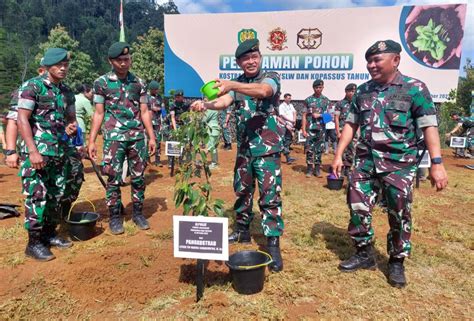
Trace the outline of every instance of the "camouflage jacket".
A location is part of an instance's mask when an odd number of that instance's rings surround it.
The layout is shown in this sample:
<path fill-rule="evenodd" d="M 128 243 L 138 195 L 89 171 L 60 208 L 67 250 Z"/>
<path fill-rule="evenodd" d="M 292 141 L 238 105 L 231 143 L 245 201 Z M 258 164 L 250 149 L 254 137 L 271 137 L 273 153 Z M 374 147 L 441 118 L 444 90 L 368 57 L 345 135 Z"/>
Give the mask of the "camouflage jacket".
<path fill-rule="evenodd" d="M 337 102 L 335 106 L 335 111 L 336 115 L 339 115 L 339 127 L 342 132 L 343 128 L 348 115 L 350 110 L 351 102 L 345 98 L 342 100 Z"/>
<path fill-rule="evenodd" d="M 161 108 L 163 108 L 163 101 L 161 97 L 162 96 L 154 96 L 150 94 L 148 96 L 148 107 L 151 113 L 152 117 L 152 125 L 155 126 L 161 126 L 162 121 L 161 119 L 162 111 L 161 113 Z M 153 112 L 152 107 L 158 107 L 159 109 L 158 111 L 154 111 Z"/>
<path fill-rule="evenodd" d="M 283 145 L 284 128 L 277 122 L 277 109 L 279 102 L 278 92 L 280 91 L 280 76 L 274 72 L 265 72 L 261 71 L 258 75 L 252 78 L 247 78 L 244 74 L 238 77 L 236 81 L 244 83 L 260 83 L 267 79 L 271 79 L 277 84 L 277 91 L 270 97 L 262 99 L 253 98 L 237 92 L 230 93 L 233 95 L 237 129 L 236 131 L 238 148 L 239 152 L 245 155 L 255 157 L 268 155 L 282 151 Z"/>
<path fill-rule="evenodd" d="M 128 73 L 126 79 L 119 79 L 113 70 L 95 80 L 94 85 L 94 103 L 99 103 L 104 104 L 105 111 L 104 130 L 104 140 L 127 141 L 141 140 L 145 138 L 145 132 L 143 123 L 141 119 L 141 113 L 140 104 L 147 104 L 147 95 L 144 82 L 132 73 Z"/>
<path fill-rule="evenodd" d="M 346 122 L 359 125 L 360 129 L 359 143 L 356 149 L 356 163 L 360 163 L 359 166 L 364 166 L 364 159 L 372 159 L 378 173 L 395 171 L 415 164 L 417 159 L 417 128 L 422 128 L 430 126 L 437 126 L 437 111 L 426 86 L 423 82 L 403 75 L 398 72 L 394 80 L 389 84 L 382 86 L 371 80 L 358 87 Z"/>
<path fill-rule="evenodd" d="M 9 104 L 9 108 L 7 116 L 7 119 L 9 119 L 17 121 L 18 110 L 19 90 L 21 89 L 21 85 L 18 89 L 13 90 L 11 94 L 11 98 Z"/>
<path fill-rule="evenodd" d="M 186 103 L 185 101 L 181 102 L 177 102 L 175 101 L 169 106 L 170 115 L 174 115 L 177 124 L 182 124 L 180 117 L 183 113 L 188 112 L 190 108 L 190 104 Z"/>
<path fill-rule="evenodd" d="M 29 120 L 32 131 L 33 138 L 40 154 L 48 156 L 62 156 L 64 153 L 65 144 L 62 138 L 65 133 L 66 117 L 66 113 L 74 111 L 75 98 L 73 92 L 65 85 L 61 83 L 57 85 L 50 82 L 47 78 L 47 74 L 42 75 L 31 79 L 22 84 L 18 94 L 18 109 L 25 109 L 33 111 Z M 28 154 L 26 144 L 22 143 L 21 154 Z"/>
<path fill-rule="evenodd" d="M 316 97 L 312 95 L 305 99 L 304 103 L 305 107 L 302 113 L 306 113 L 306 131 L 313 131 L 324 130 L 325 128 L 324 123 L 323 125 L 322 117 L 316 118 L 312 117 L 312 113 L 316 113 L 321 114 L 325 113 L 330 104 L 330 100 L 326 96 L 322 95 L 320 97 Z"/>

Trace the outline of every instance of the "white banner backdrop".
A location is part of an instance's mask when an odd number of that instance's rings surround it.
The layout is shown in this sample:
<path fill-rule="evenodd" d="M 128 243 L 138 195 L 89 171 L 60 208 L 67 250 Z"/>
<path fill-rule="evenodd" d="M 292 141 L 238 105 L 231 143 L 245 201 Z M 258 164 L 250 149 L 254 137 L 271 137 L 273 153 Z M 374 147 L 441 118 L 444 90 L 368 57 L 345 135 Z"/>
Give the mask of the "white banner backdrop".
<path fill-rule="evenodd" d="M 460 58 L 457 54 L 461 52 L 465 16 L 467 4 L 452 4 L 448 5 L 388 7 L 243 13 L 223 14 L 165 15 L 165 92 L 167 96 L 172 89 L 183 89 L 186 97 L 201 97 L 199 89 L 206 82 L 217 78 L 232 79 L 238 76 L 241 72 L 234 59 L 235 49 L 242 40 L 255 37 L 260 40 L 260 49 L 263 55 L 262 68 L 279 72 L 282 80 L 282 93 L 291 93 L 294 99 L 304 99 L 313 93 L 312 84 L 315 79 L 323 79 L 325 83 L 324 94 L 332 100 L 343 99 L 345 86 L 352 82 L 358 85 L 370 79 L 366 68 L 365 53 L 368 47 L 378 40 L 393 39 L 402 45 L 400 72 L 426 82 L 435 102 L 442 102 L 446 100 L 451 89 L 457 88 Z"/>

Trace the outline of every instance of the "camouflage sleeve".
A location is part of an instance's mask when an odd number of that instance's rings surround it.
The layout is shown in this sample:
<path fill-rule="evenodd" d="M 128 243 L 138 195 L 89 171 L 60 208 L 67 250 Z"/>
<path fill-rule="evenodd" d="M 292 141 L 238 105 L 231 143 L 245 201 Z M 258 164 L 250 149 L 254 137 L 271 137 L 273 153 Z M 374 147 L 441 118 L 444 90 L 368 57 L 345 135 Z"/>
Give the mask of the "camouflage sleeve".
<path fill-rule="evenodd" d="M 175 115 L 175 108 L 176 110 L 175 104 L 170 104 L 169 109 L 170 116 L 171 115 Z"/>
<path fill-rule="evenodd" d="M 144 82 L 141 80 L 139 81 L 140 85 L 140 103 L 143 104 L 148 104 L 148 95 L 146 90 L 146 86 Z"/>
<path fill-rule="evenodd" d="M 18 94 L 18 103 L 17 108 L 20 109 L 34 110 L 34 109 L 36 102 L 36 95 L 37 87 L 34 82 L 30 81 L 26 81 L 21 87 Z"/>
<path fill-rule="evenodd" d="M 76 112 L 76 108 L 75 104 L 76 100 L 74 94 L 70 89 L 69 91 L 67 91 L 65 95 L 66 107 L 66 114 L 68 118 L 71 117 L 71 118 L 75 117 Z"/>
<path fill-rule="evenodd" d="M 346 123 L 359 124 L 359 118 L 360 108 L 357 96 L 357 93 L 360 91 L 357 91 L 357 92 L 354 96 L 349 108 L 349 111 L 345 121 Z"/>
<path fill-rule="evenodd" d="M 342 105 L 341 101 L 338 101 L 334 106 L 334 114 L 336 115 L 340 115 L 342 109 L 341 105 Z"/>
<path fill-rule="evenodd" d="M 7 115 L 6 118 L 9 119 L 16 121 L 17 119 L 18 111 L 17 113 L 18 107 L 18 99 L 19 101 L 18 92 L 19 94 L 18 89 L 16 89 L 12 92 L 11 97 L 11 99 L 9 105 L 9 110 Z"/>
<path fill-rule="evenodd" d="M 414 95 L 413 98 L 412 110 L 413 116 L 416 120 L 418 128 L 422 128 L 432 126 L 438 127 L 437 115 L 437 111 L 435 106 L 432 100 L 431 95 L 425 84 L 422 82 L 420 82 L 414 86 L 418 89 L 417 90 Z"/>
<path fill-rule="evenodd" d="M 99 78 L 95 80 L 93 88 L 94 97 L 93 98 L 93 102 L 96 103 L 102 104 L 105 103 L 105 96 L 103 80 L 102 78 Z"/>
<path fill-rule="evenodd" d="M 302 114 L 303 113 L 307 113 L 308 107 L 308 98 L 306 98 L 303 102 Z"/>
<path fill-rule="evenodd" d="M 281 88 L 280 81 L 280 76 L 278 73 L 274 72 L 268 72 L 266 73 L 265 73 L 262 83 L 265 83 L 271 86 L 272 87 L 273 93 L 274 95 L 280 91 L 280 86 Z"/>

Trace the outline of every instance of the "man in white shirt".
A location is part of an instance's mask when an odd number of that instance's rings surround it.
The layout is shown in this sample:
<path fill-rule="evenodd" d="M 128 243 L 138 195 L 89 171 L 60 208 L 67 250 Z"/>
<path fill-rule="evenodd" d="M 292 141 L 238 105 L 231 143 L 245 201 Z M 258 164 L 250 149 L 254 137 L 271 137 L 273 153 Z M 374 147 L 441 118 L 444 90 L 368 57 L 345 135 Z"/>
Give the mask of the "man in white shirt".
<path fill-rule="evenodd" d="M 337 141 L 336 126 L 334 121 L 335 119 L 335 109 L 333 105 L 330 105 L 327 110 L 327 111 L 331 116 L 331 121 L 327 122 L 325 125 L 325 154 L 328 154 L 330 148 L 329 147 L 329 146 L 330 141 L 333 149 L 334 154 L 337 148 Z"/>
<path fill-rule="evenodd" d="M 284 125 L 286 129 L 284 139 L 284 145 L 283 154 L 285 155 L 287 164 L 293 163 L 297 159 L 290 157 L 290 146 L 292 142 L 293 138 L 293 134 L 296 121 L 296 111 L 294 107 L 291 103 L 291 94 L 287 93 L 284 96 L 284 100 L 279 106 L 279 118 L 280 122 Z"/>

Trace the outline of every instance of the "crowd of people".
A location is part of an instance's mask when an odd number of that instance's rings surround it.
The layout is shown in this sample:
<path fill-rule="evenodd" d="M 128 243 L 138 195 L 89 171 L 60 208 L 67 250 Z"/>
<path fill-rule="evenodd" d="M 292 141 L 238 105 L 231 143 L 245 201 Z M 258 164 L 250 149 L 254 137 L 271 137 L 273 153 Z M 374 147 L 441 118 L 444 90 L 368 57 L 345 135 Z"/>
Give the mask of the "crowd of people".
<path fill-rule="evenodd" d="M 335 155 L 331 167 L 332 175 L 348 177 L 347 197 L 350 216 L 348 230 L 356 251 L 349 259 L 340 263 L 339 268 L 345 272 L 375 268 L 377 264 L 373 247 L 372 211 L 379 197 L 385 200 L 390 228 L 387 238 L 389 281 L 395 287 L 405 287 L 404 259 L 410 255 L 412 222 L 411 211 L 413 181 L 419 161 L 419 131 L 423 134 L 425 145 L 431 157 L 430 179 L 439 191 L 447 186 L 447 175 L 442 162 L 438 129 L 437 111 L 426 86 L 422 81 L 403 75 L 399 70 L 401 46 L 393 40 L 378 41 L 368 48 L 365 56 L 371 80 L 362 84 L 347 83 L 342 100 L 335 103 L 323 95 L 324 81 L 317 78 L 312 84 L 312 90 L 300 113 L 293 106 L 291 93 L 283 93 L 279 73 L 261 70 L 261 56 L 258 39 L 250 39 L 240 43 L 235 52 L 236 61 L 244 73 L 234 80 L 217 80 L 215 87 L 219 91 L 217 100 L 187 102 L 183 90 L 176 90 L 168 103 L 160 96 L 158 81 L 146 83 L 130 71 L 131 63 L 130 46 L 124 42 L 113 43 L 106 54 L 112 70 L 99 77 L 92 86 L 78 85 L 76 96 L 64 83 L 69 69 L 70 54 L 62 48 L 49 48 L 44 54 L 37 76 L 25 82 L 13 93 L 7 120 L 6 138 L 4 142 L 7 166 L 19 168 L 25 200 L 25 225 L 29 238 L 25 253 L 36 260 L 47 261 L 54 258 L 51 247 L 69 248 L 73 243 L 57 233 L 57 226 L 69 211 L 80 190 L 84 178 L 82 157 L 97 160 L 96 139 L 101 132 L 103 139 L 102 170 L 107 179 L 105 198 L 109 213 L 109 229 L 112 234 L 124 234 L 121 192 L 125 174 L 130 175 L 131 195 L 133 206 L 132 220 L 142 231 L 151 227 L 143 213 L 145 185 L 144 173 L 148 162 L 162 167 L 160 143 L 182 124 L 181 114 L 189 111 L 204 112 L 203 119 L 208 125 L 210 138 L 207 148 L 211 159 L 211 168 L 219 167 L 217 147 L 222 135 L 225 150 L 232 149 L 232 131 L 235 135 L 237 154 L 234 170 L 235 212 L 235 226 L 229 237 L 229 243 L 247 243 L 251 241 L 250 224 L 253 218 L 253 196 L 257 185 L 260 193 L 258 202 L 262 218 L 262 229 L 267 241 L 267 249 L 273 260 L 269 267 L 274 273 L 283 270 L 283 259 L 280 249 L 280 238 L 283 234 L 281 153 L 287 165 L 296 161 L 291 155 L 291 145 L 298 130 L 305 139 L 306 177 L 321 176 L 321 155 L 331 149 Z M 231 130 L 231 119 L 235 115 L 235 127 Z M 19 150 L 17 146 L 18 132 L 21 136 Z"/>

